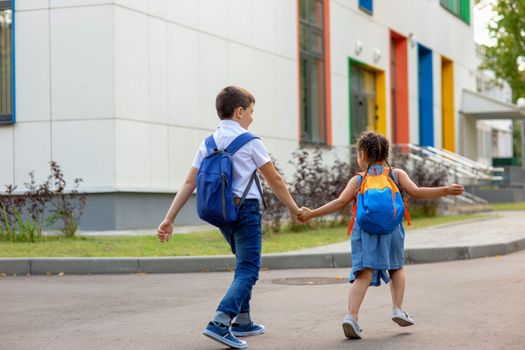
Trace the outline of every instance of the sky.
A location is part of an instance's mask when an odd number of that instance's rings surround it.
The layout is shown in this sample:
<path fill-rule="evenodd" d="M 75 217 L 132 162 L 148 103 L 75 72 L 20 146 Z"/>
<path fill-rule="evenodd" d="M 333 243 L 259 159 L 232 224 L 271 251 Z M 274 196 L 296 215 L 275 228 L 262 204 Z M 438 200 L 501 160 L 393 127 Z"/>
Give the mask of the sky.
<path fill-rule="evenodd" d="M 478 44 L 488 45 L 490 46 L 493 42 L 489 36 L 488 31 L 486 28 L 488 23 L 492 17 L 497 14 L 491 10 L 490 4 L 494 2 L 494 0 L 481 0 L 479 5 L 473 5 L 473 19 L 474 41 Z"/>

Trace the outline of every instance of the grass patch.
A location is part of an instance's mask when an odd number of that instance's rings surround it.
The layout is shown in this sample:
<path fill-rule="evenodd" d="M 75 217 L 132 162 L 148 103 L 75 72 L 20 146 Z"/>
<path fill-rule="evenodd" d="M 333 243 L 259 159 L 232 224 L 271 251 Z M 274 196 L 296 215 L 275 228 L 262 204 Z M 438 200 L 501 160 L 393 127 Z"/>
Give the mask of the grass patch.
<path fill-rule="evenodd" d="M 513 210 L 525 210 L 525 202 L 518 202 L 516 203 L 497 203 L 491 204 L 491 206 L 494 210 L 498 211 Z"/>
<path fill-rule="evenodd" d="M 58 236 L 44 237 L 34 243 L 0 242 L 0 257 L 129 257 L 185 256 L 210 255 L 224 255 L 231 254 L 229 247 L 219 232 L 200 232 L 198 233 L 174 235 L 168 243 L 159 243 L 154 235 L 148 236 L 102 237 L 82 237 L 66 238 Z M 263 239 L 263 253 L 279 253 L 340 242 L 347 240 L 346 226 L 321 228 L 300 232 L 291 232 L 265 235 Z M 490 217 L 490 215 L 477 215 L 446 216 L 415 219 L 412 225 L 407 227 L 408 230 L 466 220 Z"/>

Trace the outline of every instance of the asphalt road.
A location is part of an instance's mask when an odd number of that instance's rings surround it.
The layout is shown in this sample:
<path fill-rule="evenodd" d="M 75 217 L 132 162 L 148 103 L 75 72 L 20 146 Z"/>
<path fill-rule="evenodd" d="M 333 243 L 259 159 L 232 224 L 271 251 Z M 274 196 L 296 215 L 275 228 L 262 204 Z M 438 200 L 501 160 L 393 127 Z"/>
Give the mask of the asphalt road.
<path fill-rule="evenodd" d="M 363 340 L 346 340 L 340 325 L 346 309 L 348 283 L 297 285 L 274 284 L 275 279 L 295 277 L 326 277 L 345 280 L 349 269 L 287 270 L 263 271 L 254 292 L 253 314 L 256 321 L 263 323 L 267 328 L 267 334 L 247 338 L 250 349 L 519 349 L 525 349 L 525 250 L 508 256 L 407 266 L 407 284 L 405 308 L 416 320 L 415 327 L 401 328 L 390 320 L 391 303 L 388 287 L 370 288 L 360 313 L 360 323 L 365 332 Z M 193 273 L 189 274 L 58 276 L 21 276 L 0 278 L 0 349 L 224 349 L 219 345 L 200 334 L 232 278 L 232 273 Z"/>

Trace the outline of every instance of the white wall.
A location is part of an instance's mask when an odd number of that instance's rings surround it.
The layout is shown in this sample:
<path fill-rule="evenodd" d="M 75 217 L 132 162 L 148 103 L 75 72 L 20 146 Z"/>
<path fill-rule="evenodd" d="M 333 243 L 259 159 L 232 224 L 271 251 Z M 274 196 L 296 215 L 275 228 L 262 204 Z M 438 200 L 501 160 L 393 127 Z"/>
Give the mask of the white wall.
<path fill-rule="evenodd" d="M 289 155 L 297 147 L 298 127 L 298 103 L 296 33 L 296 2 L 292 0 L 243 1 L 239 0 L 157 1 L 153 10 L 152 3 L 123 1 L 115 1 L 115 82 L 116 156 L 116 187 L 125 189 L 176 190 L 182 184 L 199 143 L 215 129 L 219 121 L 215 109 L 215 98 L 220 89 L 228 85 L 243 86 L 253 93 L 257 101 L 251 130 L 262 137 L 270 152 L 279 160 L 282 167 L 286 168 Z"/>
<path fill-rule="evenodd" d="M 20 191 L 25 189 L 23 183 L 28 181 L 28 173 L 34 170 L 37 183 L 41 181 L 49 174 L 49 161 L 56 160 L 61 166 L 70 185 L 74 178 L 82 177 L 88 189 L 113 187 L 114 181 L 114 123 L 112 119 L 114 106 L 113 89 L 113 6 L 107 1 L 58 1 L 17 0 L 15 4 L 16 86 L 16 121 L 14 125 L 0 128 L 1 142 L 9 152 L 2 155 L 0 184 L 15 183 Z"/>

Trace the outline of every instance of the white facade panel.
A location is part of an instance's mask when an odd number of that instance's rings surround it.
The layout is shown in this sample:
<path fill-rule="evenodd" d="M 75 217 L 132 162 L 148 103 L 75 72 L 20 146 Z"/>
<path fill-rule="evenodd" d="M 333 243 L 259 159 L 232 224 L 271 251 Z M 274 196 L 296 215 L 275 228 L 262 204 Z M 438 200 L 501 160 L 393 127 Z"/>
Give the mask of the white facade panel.
<path fill-rule="evenodd" d="M 15 183 L 14 172 L 14 129 L 12 128 L 0 127 L 0 150 L 2 150 L 0 153 L 0 191 L 4 191 L 4 185 L 10 185 Z"/>
<path fill-rule="evenodd" d="M 204 137 L 208 136 L 213 131 L 205 132 L 194 129 L 189 129 L 170 126 L 168 132 L 168 147 L 169 185 L 171 189 L 178 191 L 192 165 L 193 157 Z M 216 124 L 212 124 L 212 129 L 214 130 L 219 121 L 217 117 Z"/>
<path fill-rule="evenodd" d="M 239 0 L 228 0 L 227 5 L 227 15 L 229 19 L 235 18 L 235 20 L 227 20 L 227 37 L 232 41 L 246 45 L 251 45 L 253 36 L 253 4 L 251 1 Z"/>
<path fill-rule="evenodd" d="M 166 191 L 169 187 L 169 154 L 168 131 L 168 126 L 162 125 L 150 124 L 149 127 L 149 161 L 150 163 L 148 167 L 149 173 L 150 188 Z"/>
<path fill-rule="evenodd" d="M 199 116 L 201 107 L 199 103 L 200 90 L 199 89 L 199 33 L 177 25 L 168 24 L 167 55 L 167 84 L 168 94 L 167 98 L 168 110 L 168 124 L 173 125 L 195 127 L 199 126 Z"/>
<path fill-rule="evenodd" d="M 148 17 L 144 14 L 133 11 L 123 8 L 115 7 L 115 101 L 115 113 L 117 118 L 131 119 L 142 121 L 149 121 L 149 56 L 148 51 L 149 47 L 148 43 L 149 39 L 148 30 Z"/>
<path fill-rule="evenodd" d="M 227 46 L 228 54 L 228 81 L 224 83 L 243 87 L 249 90 L 253 87 L 257 85 L 254 81 L 254 70 L 255 68 L 253 60 L 254 50 L 247 46 L 231 42 Z M 257 96 L 256 101 L 257 103 Z"/>
<path fill-rule="evenodd" d="M 131 9 L 139 12 L 146 13 L 147 13 L 150 7 L 150 2 L 153 2 L 150 0 L 113 0 L 113 2 L 117 5 Z"/>
<path fill-rule="evenodd" d="M 275 0 L 253 0 L 252 15 L 253 20 L 252 23 L 253 39 L 252 45 L 265 51 L 274 52 L 275 48 L 275 38 L 276 34 L 274 29 L 275 27 Z"/>
<path fill-rule="evenodd" d="M 224 38 L 227 38 L 228 27 L 227 23 L 230 19 L 234 21 L 234 18 L 228 18 L 227 13 L 227 0 L 198 0 L 198 19 L 199 29 L 207 33 Z"/>
<path fill-rule="evenodd" d="M 345 146 L 349 144 L 350 137 L 349 132 L 349 102 L 348 81 L 348 77 L 332 74 L 331 78 L 332 86 L 332 114 L 333 118 L 332 131 L 332 139 L 333 145 L 341 146 Z"/>
<path fill-rule="evenodd" d="M 410 143 L 419 144 L 419 85 L 418 76 L 419 72 L 418 69 L 418 51 L 417 44 L 412 45 L 408 42 L 408 53 L 407 57 L 408 63 L 408 73 L 409 115 L 409 135 Z"/>
<path fill-rule="evenodd" d="M 200 34 L 198 44 L 199 49 L 198 72 L 198 91 L 199 99 L 198 103 L 200 107 L 199 119 L 198 127 L 202 129 L 214 129 L 214 125 L 210 125 L 210 120 L 214 120 L 217 114 L 215 108 L 215 99 L 217 94 L 224 86 L 228 85 L 228 65 L 227 42 L 226 40 L 205 34 Z"/>
<path fill-rule="evenodd" d="M 173 0 L 148 0 L 148 13 L 154 16 L 159 17 L 165 19 L 167 18 L 167 1 L 171 2 Z"/>
<path fill-rule="evenodd" d="M 41 121 L 50 119 L 50 105 L 51 101 L 50 90 L 50 65 L 49 14 L 49 10 L 35 10 L 33 11 L 25 11 L 16 13 L 15 39 L 16 51 L 16 102 L 17 106 L 16 111 L 16 118 L 18 122 L 31 121 Z"/>
<path fill-rule="evenodd" d="M 40 183 L 49 175 L 49 163 L 51 160 L 50 128 L 50 122 L 33 122 L 31 123 L 23 123 L 17 124 L 14 130 L 14 168 L 15 184 L 19 190 L 25 190 L 24 182 L 28 182 L 29 178 L 28 173 L 34 171 L 36 184 Z"/>
<path fill-rule="evenodd" d="M 155 18 L 148 18 L 149 23 L 148 54 L 149 54 L 148 61 L 149 68 L 148 81 L 149 120 L 152 122 L 166 124 L 168 112 L 168 87 L 167 89 L 168 82 L 167 69 L 168 65 L 167 58 L 167 23 Z"/>
<path fill-rule="evenodd" d="M 112 0 L 49 0 L 49 7 L 52 8 L 78 7 L 83 7 L 97 5 L 111 5 L 115 2 Z M 43 3 L 47 0 L 35 0 Z M 17 2 L 20 0 L 16 0 Z"/>
<path fill-rule="evenodd" d="M 276 72 L 277 62 L 280 58 L 262 51 L 253 51 L 253 77 L 254 85 L 251 91 L 256 99 L 256 113 L 259 118 L 256 128 L 258 133 L 267 136 L 275 136 L 278 128 L 278 119 L 279 109 L 287 109 L 289 105 L 276 105 L 276 99 L 279 92 L 276 90 L 278 77 Z M 295 102 L 297 100 L 291 100 L 290 104 Z M 287 95 L 291 92 L 285 92 Z"/>
<path fill-rule="evenodd" d="M 116 150 L 116 187 L 122 189 L 133 189 L 144 190 L 150 186 L 150 128 L 148 123 L 125 120 L 116 120 L 115 124 L 116 128 L 116 136 L 115 140 Z"/>
<path fill-rule="evenodd" d="M 166 3 L 166 12 L 167 20 L 174 23 L 179 24 L 196 29 L 198 28 L 199 20 L 199 1 L 177 0 L 167 0 Z"/>
<path fill-rule="evenodd" d="M 443 123 L 442 108 L 442 80 L 441 59 L 441 55 L 437 52 L 433 52 L 433 92 L 434 100 L 433 98 L 434 122 L 434 147 L 440 148 L 442 147 L 443 135 L 444 130 L 442 130 Z"/>
<path fill-rule="evenodd" d="M 72 184 L 73 178 L 83 178 L 82 186 L 89 191 L 94 191 L 99 190 L 109 191 L 113 189 L 115 185 L 115 122 L 112 120 L 83 120 L 79 121 L 73 120 L 71 121 L 65 121 L 53 122 L 52 127 L 52 137 L 53 159 L 61 166 L 69 184 Z"/>
<path fill-rule="evenodd" d="M 52 118 L 61 120 L 76 119 L 87 119 L 108 118 L 113 116 L 114 97 L 113 74 L 114 47 L 113 34 L 113 6 L 94 6 L 92 7 L 79 7 L 55 9 L 51 11 L 50 37 L 51 41 L 51 84 Z"/>
<path fill-rule="evenodd" d="M 48 9 L 49 7 L 49 2 L 44 0 L 16 0 L 15 3 L 15 10 L 16 12 L 21 11 L 31 10 L 44 9 Z"/>
<path fill-rule="evenodd" d="M 297 74 L 297 62 L 285 58 L 275 57 L 275 73 L 271 85 L 273 88 L 273 100 L 269 101 L 261 100 L 261 104 L 268 105 L 271 109 L 270 114 L 261 116 L 271 122 L 272 129 L 265 135 L 272 135 L 280 139 L 291 141 L 298 143 L 299 127 L 298 123 L 299 109 L 298 102 L 299 98 L 298 94 L 299 90 Z"/>
<path fill-rule="evenodd" d="M 274 30 L 275 45 L 274 49 L 277 54 L 297 60 L 298 56 L 297 50 L 298 44 L 298 35 L 297 31 L 298 15 L 296 1 L 292 0 L 283 1 L 277 0 L 275 4 L 273 16 L 275 24 L 273 28 L 269 28 Z"/>

